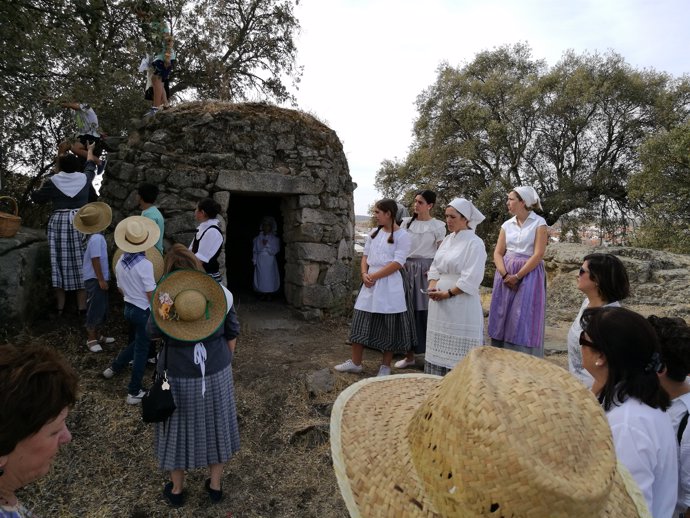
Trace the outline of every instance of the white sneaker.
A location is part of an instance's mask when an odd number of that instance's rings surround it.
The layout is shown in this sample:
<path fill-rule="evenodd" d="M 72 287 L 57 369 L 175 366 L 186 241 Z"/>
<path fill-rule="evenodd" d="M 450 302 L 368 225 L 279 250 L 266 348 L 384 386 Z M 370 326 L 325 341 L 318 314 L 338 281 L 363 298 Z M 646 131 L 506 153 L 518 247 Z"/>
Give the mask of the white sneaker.
<path fill-rule="evenodd" d="M 387 376 L 391 374 L 391 369 L 389 366 L 381 365 L 377 375 L 377 377 Z"/>
<path fill-rule="evenodd" d="M 334 369 L 339 372 L 361 373 L 363 369 L 362 365 L 356 365 L 350 358 L 345 362 L 335 366 Z"/>
<path fill-rule="evenodd" d="M 109 345 L 114 343 L 116 341 L 114 337 L 107 337 L 102 335 L 98 340 L 100 344 L 105 344 Z"/>
<path fill-rule="evenodd" d="M 415 364 L 415 360 L 408 361 L 406 357 L 394 363 L 394 365 L 396 369 L 402 369 L 416 365 Z"/>
<path fill-rule="evenodd" d="M 103 350 L 100 344 L 97 340 L 91 340 L 93 341 L 88 341 L 87 340 L 86 345 L 90 352 L 96 353 L 100 352 L 104 351 Z"/>
<path fill-rule="evenodd" d="M 102 374 L 104 378 L 109 379 L 113 378 L 115 376 L 116 372 L 110 367 L 108 367 L 108 368 L 104 370 Z"/>
<path fill-rule="evenodd" d="M 140 404 L 143 397 L 146 393 L 144 390 L 140 390 L 138 394 L 134 395 L 130 394 L 127 395 L 126 399 L 126 403 L 132 405 Z"/>

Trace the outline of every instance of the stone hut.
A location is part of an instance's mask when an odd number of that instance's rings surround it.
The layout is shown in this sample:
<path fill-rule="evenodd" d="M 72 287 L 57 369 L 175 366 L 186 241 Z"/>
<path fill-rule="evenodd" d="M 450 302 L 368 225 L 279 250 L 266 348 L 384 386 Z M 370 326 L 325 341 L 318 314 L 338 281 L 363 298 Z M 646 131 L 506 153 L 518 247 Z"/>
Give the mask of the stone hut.
<path fill-rule="evenodd" d="M 334 312 L 351 307 L 354 216 L 353 185 L 341 143 L 335 132 L 311 116 L 298 111 L 261 104 L 189 103 L 159 113 L 152 118 L 136 121 L 127 141 L 121 144 L 116 154 L 111 153 L 100 198 L 112 205 L 114 223 L 138 212 L 136 190 L 138 183 L 147 182 L 159 185 L 160 193 L 157 203 L 165 218 L 165 247 L 177 242 L 189 245 L 195 231 L 194 209 L 200 198 L 213 197 L 223 208 L 220 217 L 226 239 L 220 261 L 228 286 L 238 297 L 251 292 L 253 275 L 252 240 L 258 233 L 262 217 L 275 217 L 283 249 L 278 257 L 282 289 L 288 304 L 306 319 L 320 318 L 324 311 Z"/>

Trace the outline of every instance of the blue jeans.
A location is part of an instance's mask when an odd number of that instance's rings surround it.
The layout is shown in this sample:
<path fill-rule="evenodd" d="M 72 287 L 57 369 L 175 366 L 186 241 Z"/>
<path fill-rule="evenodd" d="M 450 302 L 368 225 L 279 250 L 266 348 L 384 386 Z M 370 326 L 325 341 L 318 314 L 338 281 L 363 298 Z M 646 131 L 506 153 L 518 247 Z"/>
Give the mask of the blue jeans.
<path fill-rule="evenodd" d="M 133 361 L 132 371 L 130 381 L 128 387 L 128 393 L 132 395 L 137 395 L 142 387 L 142 381 L 146 368 L 149 346 L 150 341 L 146 333 L 146 325 L 149 317 L 150 309 L 144 310 L 132 304 L 125 302 L 124 315 L 125 319 L 130 323 L 134 331 L 134 337 L 127 347 L 120 352 L 116 359 L 112 363 L 111 368 L 116 372 L 120 372 L 127 366 L 130 361 Z"/>

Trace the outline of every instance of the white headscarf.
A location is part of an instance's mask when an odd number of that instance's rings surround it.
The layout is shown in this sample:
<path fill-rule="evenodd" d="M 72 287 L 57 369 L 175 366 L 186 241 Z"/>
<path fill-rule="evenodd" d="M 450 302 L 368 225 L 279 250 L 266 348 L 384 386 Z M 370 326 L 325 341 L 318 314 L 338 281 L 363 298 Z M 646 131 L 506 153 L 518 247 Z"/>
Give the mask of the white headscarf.
<path fill-rule="evenodd" d="M 485 216 L 469 201 L 463 198 L 454 198 L 448 205 L 452 207 L 468 220 L 468 227 L 473 229 L 485 219 Z"/>
<path fill-rule="evenodd" d="M 515 191 L 525 203 L 527 208 L 529 209 L 535 206 L 540 210 L 542 209 L 539 196 L 536 191 L 532 186 L 520 186 L 518 187 L 514 187 L 512 191 Z"/>

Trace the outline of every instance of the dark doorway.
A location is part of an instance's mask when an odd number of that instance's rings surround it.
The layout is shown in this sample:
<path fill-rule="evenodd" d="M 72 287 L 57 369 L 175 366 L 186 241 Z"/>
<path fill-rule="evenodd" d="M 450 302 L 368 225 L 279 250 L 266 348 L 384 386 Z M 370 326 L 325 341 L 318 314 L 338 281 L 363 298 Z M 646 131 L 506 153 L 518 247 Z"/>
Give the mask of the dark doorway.
<path fill-rule="evenodd" d="M 254 270 L 252 260 L 253 239 L 259 234 L 262 219 L 266 216 L 272 216 L 277 222 L 277 235 L 281 241 L 281 249 L 276 257 L 281 279 L 281 287 L 276 296 L 282 300 L 285 257 L 283 236 L 283 220 L 281 210 L 282 197 L 232 193 L 231 192 L 227 216 L 226 245 L 225 249 L 228 287 L 236 297 L 246 296 L 250 300 L 254 297 L 253 284 Z"/>

